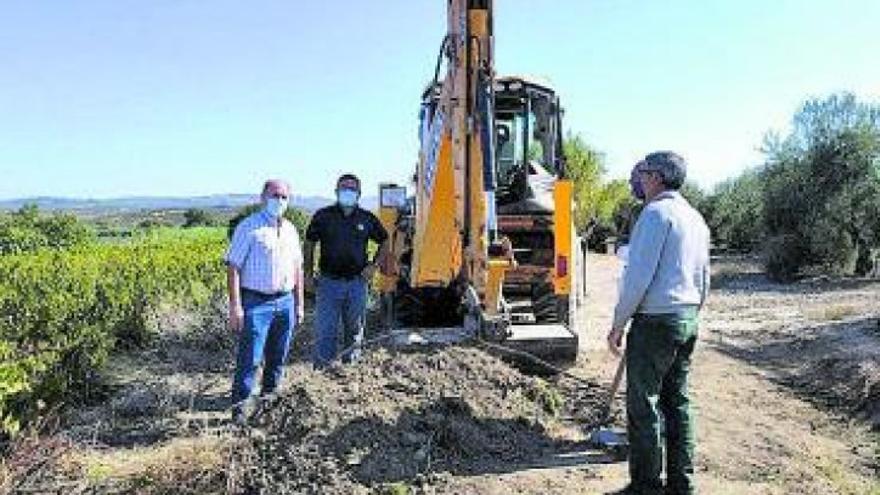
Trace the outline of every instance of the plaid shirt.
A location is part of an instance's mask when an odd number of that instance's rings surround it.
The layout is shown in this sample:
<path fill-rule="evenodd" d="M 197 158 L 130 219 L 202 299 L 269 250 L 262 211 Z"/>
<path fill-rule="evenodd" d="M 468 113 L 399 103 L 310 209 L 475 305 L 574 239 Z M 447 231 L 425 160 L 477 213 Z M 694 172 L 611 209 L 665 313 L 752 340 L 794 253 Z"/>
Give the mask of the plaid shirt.
<path fill-rule="evenodd" d="M 264 211 L 260 211 L 245 218 L 236 228 L 225 256 L 226 263 L 238 269 L 240 274 L 240 286 L 244 288 L 268 294 L 293 290 L 296 284 L 298 271 L 301 270 L 303 259 L 298 232 L 292 223 L 284 219 L 280 225 Z"/>

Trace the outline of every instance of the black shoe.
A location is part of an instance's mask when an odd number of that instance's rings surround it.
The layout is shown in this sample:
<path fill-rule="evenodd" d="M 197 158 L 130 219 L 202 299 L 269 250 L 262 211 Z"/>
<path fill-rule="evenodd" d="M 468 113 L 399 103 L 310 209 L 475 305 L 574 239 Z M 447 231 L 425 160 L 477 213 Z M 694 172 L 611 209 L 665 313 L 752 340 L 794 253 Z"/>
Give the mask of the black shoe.
<path fill-rule="evenodd" d="M 253 398 L 249 397 L 237 403 L 232 406 L 232 422 L 237 426 L 244 427 L 248 426 L 248 420 L 252 414 L 254 409 Z"/>
<path fill-rule="evenodd" d="M 617 491 L 611 492 L 606 493 L 606 495 L 663 495 L 665 490 L 661 487 L 654 488 L 648 487 L 644 487 L 636 486 L 631 484 L 621 490 Z"/>
<path fill-rule="evenodd" d="M 264 392 L 261 392 L 260 397 L 260 403 L 274 403 L 278 399 L 279 395 L 277 388 L 275 389 L 271 389 Z"/>
<path fill-rule="evenodd" d="M 244 427 L 248 426 L 247 420 L 247 416 L 243 407 L 235 406 L 232 410 L 232 422 L 235 426 Z"/>

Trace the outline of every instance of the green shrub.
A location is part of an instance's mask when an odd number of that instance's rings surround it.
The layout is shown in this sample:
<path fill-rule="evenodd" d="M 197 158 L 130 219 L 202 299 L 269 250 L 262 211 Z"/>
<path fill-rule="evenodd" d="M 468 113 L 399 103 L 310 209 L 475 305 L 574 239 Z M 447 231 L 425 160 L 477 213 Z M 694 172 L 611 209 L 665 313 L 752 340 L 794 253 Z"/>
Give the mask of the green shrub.
<path fill-rule="evenodd" d="M 804 260 L 806 256 L 803 247 L 803 242 L 799 237 L 792 235 L 779 235 L 768 238 L 764 247 L 764 263 L 766 271 L 771 278 L 782 281 L 790 281 L 799 268 L 805 264 Z"/>
<path fill-rule="evenodd" d="M 222 290 L 223 278 L 222 252 L 225 245 L 222 230 L 196 230 L 189 236 L 159 231 L 123 245 L 95 245 L 68 250 L 48 250 L 0 257 L 0 375 L 0 422 L 5 433 L 13 433 L 24 418 L 33 418 L 42 404 L 50 405 L 87 393 L 89 384 L 114 347 L 140 345 L 149 338 L 153 330 L 151 323 L 159 305 L 189 306 L 207 304 L 212 294 Z"/>
<path fill-rule="evenodd" d="M 770 137 L 767 146 L 769 160 L 762 171 L 764 186 L 764 223 L 768 236 L 787 240 L 772 246 L 773 250 L 786 246 L 796 250 L 792 254 L 767 257 L 773 268 L 768 265 L 768 271 L 776 273 L 779 278 L 790 278 L 807 269 L 829 273 L 850 274 L 858 269 L 863 272 L 870 268 L 864 260 L 869 259 L 873 250 L 880 247 L 880 124 L 880 107 L 859 103 L 852 95 L 844 94 L 821 100 L 807 102 L 795 117 L 793 133 L 784 139 Z M 796 247 L 791 240 L 797 239 Z"/>
<path fill-rule="evenodd" d="M 764 237 L 764 194 L 763 183 L 760 172 L 756 170 L 749 170 L 737 177 L 719 184 L 707 198 L 704 203 L 706 218 L 712 232 L 713 242 L 741 251 L 750 251 L 760 244 Z"/>
<path fill-rule="evenodd" d="M 707 193 L 695 182 L 687 179 L 678 192 L 697 210 L 705 217 L 707 216 L 707 210 L 709 207 L 709 199 Z"/>
<path fill-rule="evenodd" d="M 526 391 L 527 397 L 532 400 L 541 405 L 543 411 L 555 417 L 559 415 L 563 408 L 564 404 L 564 399 L 559 390 L 542 380 L 536 380 Z"/>
<path fill-rule="evenodd" d="M 184 212 L 184 222 L 183 227 L 186 228 L 212 226 L 218 225 L 218 221 L 216 217 L 204 209 L 196 208 L 190 208 Z"/>
<path fill-rule="evenodd" d="M 74 215 L 61 213 L 56 213 L 49 215 L 41 215 L 35 206 L 26 206 L 15 212 L 8 214 L 0 215 L 0 255 L 29 252 L 44 248 L 59 249 L 85 245 L 91 243 L 95 238 L 94 232 Z"/>
<path fill-rule="evenodd" d="M 149 217 L 138 222 L 136 226 L 138 230 L 147 231 L 158 229 L 172 228 L 174 225 L 173 221 L 160 212 L 152 212 Z"/>

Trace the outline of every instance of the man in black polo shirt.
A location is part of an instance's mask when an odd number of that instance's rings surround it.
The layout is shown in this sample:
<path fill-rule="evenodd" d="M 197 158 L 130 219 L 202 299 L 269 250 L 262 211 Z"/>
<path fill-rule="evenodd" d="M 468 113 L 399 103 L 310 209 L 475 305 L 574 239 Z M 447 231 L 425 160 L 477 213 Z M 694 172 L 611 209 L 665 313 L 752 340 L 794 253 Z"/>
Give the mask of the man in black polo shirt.
<path fill-rule="evenodd" d="M 358 206 L 361 191 L 359 178 L 351 174 L 345 174 L 338 179 L 336 189 L 337 203 L 321 209 L 314 214 L 306 232 L 305 255 L 305 268 L 306 284 L 316 288 L 316 343 L 313 356 L 314 367 L 321 368 L 330 364 L 338 353 L 337 336 L 340 323 L 342 324 L 342 349 L 348 350 L 342 357 L 343 362 L 352 362 L 359 357 L 364 328 L 368 282 L 375 272 L 379 262 L 386 256 L 388 234 L 376 216 Z M 315 243 L 320 243 L 319 276 L 314 284 L 313 267 Z M 380 245 L 373 261 L 368 261 L 367 248 L 369 239 Z"/>

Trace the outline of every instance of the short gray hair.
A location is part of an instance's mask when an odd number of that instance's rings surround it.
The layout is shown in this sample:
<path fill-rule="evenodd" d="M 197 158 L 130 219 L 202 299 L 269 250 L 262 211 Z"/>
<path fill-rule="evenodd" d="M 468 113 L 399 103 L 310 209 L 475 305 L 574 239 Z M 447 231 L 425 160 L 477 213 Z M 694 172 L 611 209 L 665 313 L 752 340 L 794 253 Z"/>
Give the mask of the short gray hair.
<path fill-rule="evenodd" d="M 261 191 L 261 195 L 266 193 L 272 185 L 279 185 L 284 187 L 289 193 L 291 188 L 289 183 L 287 181 L 280 179 L 269 179 L 264 182 L 263 187 Z"/>
<path fill-rule="evenodd" d="M 648 172 L 649 171 L 658 173 L 663 183 L 668 189 L 677 190 L 681 188 L 684 183 L 686 177 L 687 169 L 686 163 L 683 157 L 671 151 L 658 151 L 646 155 L 639 170 Z"/>

